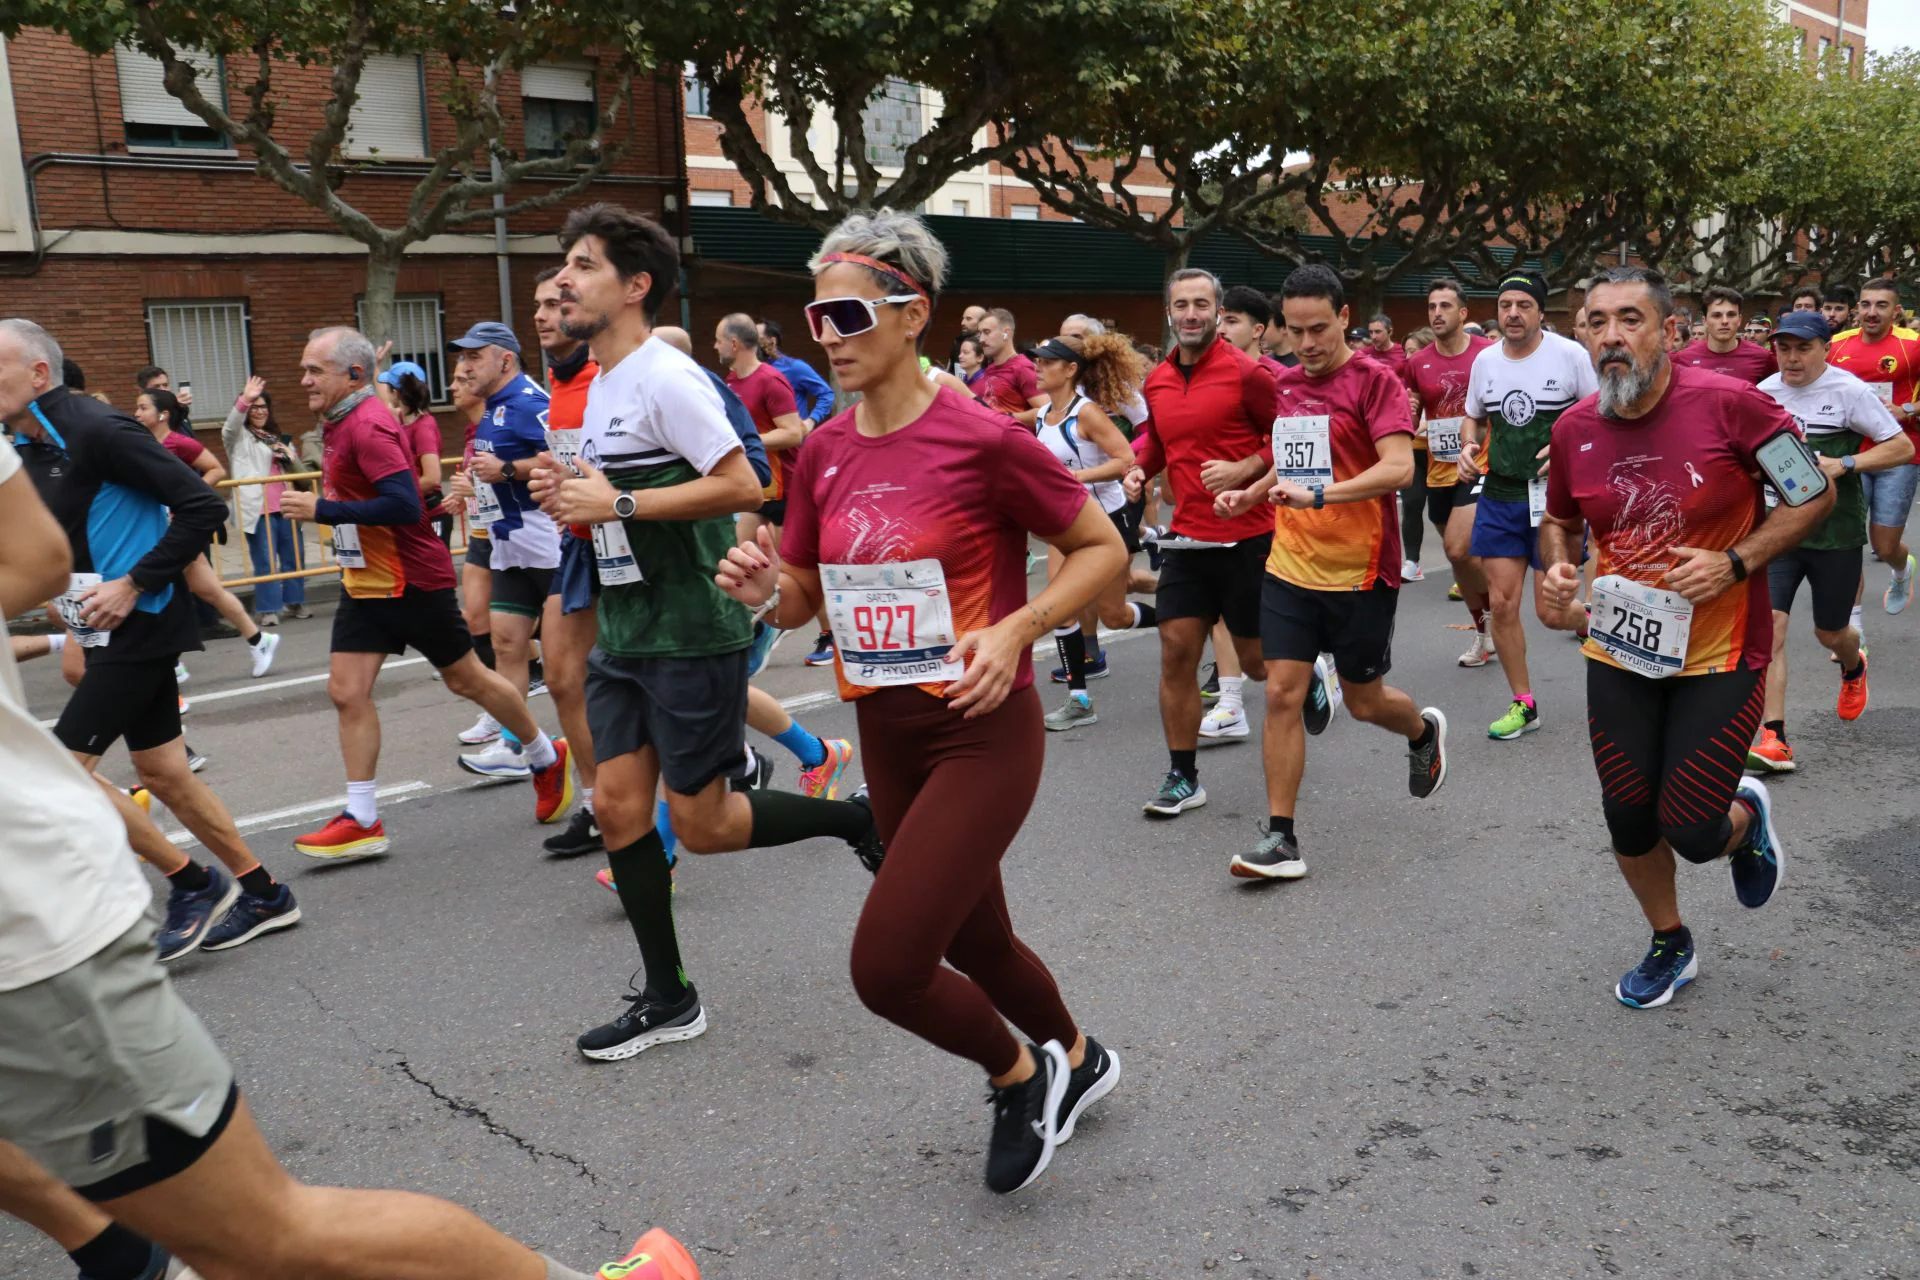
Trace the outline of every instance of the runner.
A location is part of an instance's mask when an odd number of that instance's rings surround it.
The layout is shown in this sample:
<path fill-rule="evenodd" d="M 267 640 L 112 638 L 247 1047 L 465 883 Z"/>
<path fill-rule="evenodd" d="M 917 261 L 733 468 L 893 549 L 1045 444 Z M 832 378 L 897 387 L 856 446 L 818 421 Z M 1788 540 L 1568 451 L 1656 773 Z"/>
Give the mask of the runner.
<path fill-rule="evenodd" d="M 1403 584 L 1424 581 L 1425 575 L 1420 563 L 1424 541 L 1423 515 L 1430 502 L 1428 477 L 1431 466 L 1425 420 L 1417 403 L 1409 399 L 1414 431 L 1414 478 L 1397 497 L 1401 532 L 1403 560 L 1401 576 Z M 1435 331 L 1428 325 L 1411 332 L 1400 344 L 1404 358 L 1394 370 L 1404 385 L 1410 386 L 1410 362 L 1436 341 Z"/>
<path fill-rule="evenodd" d="M 553 823 L 566 815 L 574 794 L 565 740 L 550 741 L 528 712 L 523 685 L 517 686 L 479 663 L 455 601 L 452 559 L 424 521 L 413 463 L 392 414 L 372 392 L 374 348 L 364 335 L 342 326 L 316 330 L 302 353 L 302 382 L 311 409 L 325 417 L 325 497 L 291 492 L 282 498 L 288 516 L 332 526 L 335 556 L 342 568 L 342 596 L 333 619 L 328 689 L 337 713 L 347 784 L 346 809 L 322 827 L 294 839 L 295 850 L 322 859 L 358 858 L 386 852 L 390 843 L 377 811 L 377 768 L 382 732 L 372 692 L 385 659 L 415 647 L 440 674 L 448 691 L 478 704 L 521 741 L 535 781 L 536 820 Z"/>
<path fill-rule="evenodd" d="M 1015 323 L 1013 313 L 1003 308 L 993 308 L 976 327 L 987 362 L 974 386 L 976 396 L 983 405 L 1032 428 L 1037 416 L 1037 409 L 1046 405 L 1046 398 L 1038 390 L 1033 362 L 1019 353 L 1015 345 Z"/>
<path fill-rule="evenodd" d="M 1823 312 L 1825 299 L 1820 289 L 1811 285 L 1802 285 L 1794 290 L 1791 295 L 1790 310 L 1795 311 L 1809 311 L 1819 314 Z"/>
<path fill-rule="evenodd" d="M 1744 307 L 1743 294 L 1729 287 L 1715 286 L 1706 290 L 1702 297 L 1705 310 L 1704 336 L 1675 353 L 1675 363 L 1722 374 L 1755 385 L 1778 372 L 1773 350 L 1742 339 L 1740 332 Z"/>
<path fill-rule="evenodd" d="M 1362 347 L 1355 349 L 1355 353 L 1384 364 L 1397 376 L 1401 375 L 1408 358 L 1407 351 L 1393 338 L 1393 325 L 1390 317 L 1383 313 L 1377 313 L 1369 321 L 1366 332 L 1366 342 Z"/>
<path fill-rule="evenodd" d="M 1899 303 L 1896 283 L 1879 278 L 1861 287 L 1858 296 L 1858 328 L 1837 334 L 1831 344 L 1830 363 L 1860 378 L 1890 411 L 1911 439 L 1920 444 L 1920 361 L 1920 333 L 1895 325 Z M 1869 508 L 1869 536 L 1875 555 L 1893 571 L 1882 599 L 1887 614 L 1901 614 L 1913 600 L 1915 560 L 1903 536 L 1920 476 L 1920 466 L 1904 464 L 1862 477 Z"/>
<path fill-rule="evenodd" d="M 1456 661 L 1461 667 L 1480 668 L 1497 655 L 1488 632 L 1489 604 L 1487 576 L 1470 549 L 1480 484 L 1460 456 L 1467 390 L 1477 357 L 1494 342 L 1467 332 L 1468 308 L 1463 287 L 1457 280 L 1442 277 L 1430 284 L 1427 296 L 1428 323 L 1435 337 L 1434 343 L 1410 357 L 1404 373 L 1414 408 L 1425 417 L 1427 445 L 1427 518 L 1439 533 L 1473 627 L 1473 640 Z"/>
<path fill-rule="evenodd" d="M 1828 322 L 1831 330 L 1837 337 L 1854 326 L 1854 308 L 1858 295 L 1854 290 L 1844 285 L 1824 286 L 1820 312 Z"/>
<path fill-rule="evenodd" d="M 1543 330 L 1547 285 L 1542 273 L 1529 269 L 1511 272 L 1500 281 L 1497 303 L 1502 342 L 1475 357 L 1465 400 L 1461 459 L 1468 469 L 1486 471 L 1482 495 L 1476 508 L 1469 551 L 1481 561 L 1488 586 L 1492 636 L 1513 697 L 1508 711 L 1489 726 L 1488 737 L 1508 741 L 1539 728 L 1539 711 L 1530 683 L 1520 604 L 1530 563 L 1535 571 L 1535 610 L 1547 625 L 1574 630 L 1580 623 L 1578 606 L 1564 616 L 1549 607 L 1543 594 L 1537 534 L 1547 486 L 1540 462 L 1559 414 L 1596 388 L 1594 366 L 1585 346 Z"/>
<path fill-rule="evenodd" d="M 761 357 L 785 377 L 792 388 L 805 432 L 832 416 L 834 401 L 833 389 L 810 364 L 783 351 L 783 328 L 777 321 L 762 319 L 757 324 Z"/>
<path fill-rule="evenodd" d="M 758 332 L 751 316 L 736 312 L 724 318 L 717 328 L 714 346 L 727 383 L 749 411 L 771 466 L 771 479 L 763 488 L 763 501 L 759 509 L 742 515 L 736 525 L 740 541 L 751 540 L 762 523 L 773 526 L 776 531 L 783 522 L 785 503 L 785 482 L 789 454 L 803 443 L 807 428 L 800 415 L 793 387 L 777 369 L 759 359 Z"/>
<path fill-rule="evenodd" d="M 946 270 L 946 251 L 912 214 L 852 215 L 828 236 L 813 264 L 817 295 L 807 314 L 843 388 L 864 398 L 818 431 L 797 466 L 781 558 L 769 537 L 729 552 L 718 578 L 728 593 L 779 621 L 802 623 L 827 602 L 845 646 L 838 669 L 842 696 L 855 702 L 876 817 L 890 849 L 862 911 L 851 949 L 854 985 L 867 1007 L 949 1053 L 974 1060 L 989 1076 L 994 1114 L 985 1182 L 997 1194 L 1015 1191 L 1037 1179 L 1088 1107 L 1118 1083 L 1119 1059 L 1079 1031 L 1044 963 L 1013 934 L 999 865 L 1039 789 L 1044 737 L 1029 648 L 1058 621 L 1072 618 L 1125 568 L 1120 536 L 1095 502 L 1028 432 L 921 378 L 916 354 Z M 1030 533 L 1061 549 L 1062 569 L 1032 602 L 1026 600 L 1025 555 Z M 1007 1031 L 1008 1019 L 1035 1043 L 1024 1044 Z"/>
<path fill-rule="evenodd" d="M 1169 538 L 1159 539 L 1163 558 L 1155 601 L 1161 642 L 1160 711 L 1170 759 L 1169 772 L 1143 810 L 1151 816 L 1172 817 L 1207 803 L 1198 779 L 1197 744 L 1203 708 L 1197 669 L 1210 627 L 1223 620 L 1244 674 L 1259 682 L 1266 678 L 1260 643 L 1259 587 L 1274 533 L 1262 509 L 1223 519 L 1214 509 L 1214 494 L 1247 487 L 1273 466 L 1270 431 L 1274 415 L 1274 378 L 1257 363 L 1218 335 L 1222 289 L 1216 277 L 1201 268 L 1184 268 L 1171 275 L 1163 297 L 1177 342 L 1143 386 L 1151 417 L 1134 445 L 1137 462 L 1122 481 L 1129 498 L 1141 496 L 1147 481 L 1166 471 L 1175 503 Z"/>
<path fill-rule="evenodd" d="M 473 514 L 468 523 L 486 529 L 488 551 L 488 625 L 496 671 L 516 690 L 528 690 L 532 637 L 560 560 L 560 533 L 550 517 L 540 510 L 528 488 L 532 461 L 547 449 L 549 394 L 522 371 L 521 345 L 509 325 L 482 321 L 451 344 L 457 349 L 456 378 L 483 403 L 467 473 L 474 486 Z M 481 752 L 460 755 L 457 763 L 469 772 L 498 781 L 522 780 L 532 774 L 520 740 L 504 727 L 494 742 Z"/>
<path fill-rule="evenodd" d="M 497 660 L 492 638 L 492 584 L 491 561 L 492 544 L 487 523 L 481 519 L 478 504 L 478 483 L 472 473 L 478 433 L 486 409 L 485 398 L 474 385 L 470 370 L 457 366 L 449 384 L 449 398 L 464 430 L 461 464 L 444 486 L 443 506 L 466 513 L 466 544 L 459 570 L 458 600 L 473 649 L 484 667 L 494 671 Z M 481 746 L 496 741 L 501 733 L 501 724 L 483 709 L 473 725 L 456 735 L 459 743 Z"/>
<path fill-rule="evenodd" d="M 1131 523 L 1119 479 L 1133 465 L 1134 453 L 1105 406 L 1125 404 L 1144 377 L 1144 362 L 1124 337 L 1101 334 L 1077 341 L 1056 336 L 1034 351 L 1038 384 L 1050 402 L 1039 418 L 1038 440 L 1079 480 L 1119 532 L 1129 557 L 1139 549 L 1137 527 Z M 1086 635 L 1102 624 L 1115 631 L 1156 626 L 1154 607 L 1128 602 L 1128 572 L 1124 563 L 1121 572 L 1101 589 L 1082 616 L 1052 633 L 1068 677 L 1069 701 L 1043 718 L 1048 731 L 1062 731 L 1098 722 L 1087 687 Z M 1051 547 L 1048 558 L 1049 580 L 1062 571 L 1065 554 Z"/>
<path fill-rule="evenodd" d="M 156 954 L 171 961 L 209 944 L 223 950 L 301 920 L 295 896 L 257 861 L 221 800 L 190 769 L 180 725 L 175 672 L 181 653 L 201 648 L 184 582 L 184 568 L 198 559 L 226 517 L 225 504 L 139 424 L 89 396 L 72 394 L 60 382 L 63 357 L 53 336 L 28 320 L 0 320 L 0 416 L 23 446 L 25 470 L 68 537 L 73 567 L 69 583 L 53 604 L 84 658 L 84 672 L 53 731 L 89 774 L 115 742 L 124 739 L 142 787 L 161 800 L 192 835 L 228 869 L 198 863 L 179 853 L 126 795 L 108 786 L 121 819 L 138 833 L 142 851 L 168 879 L 171 892 Z"/>
<path fill-rule="evenodd" d="M 1661 275 L 1626 265 L 1601 272 L 1586 294 L 1600 390 L 1561 416 L 1550 441 L 1548 513 L 1541 530 L 1546 597 L 1563 629 L 1572 622 L 1582 527 L 1590 529 L 1599 549 L 1592 632 L 1585 645 L 1591 742 L 1615 859 L 1654 933 L 1646 957 L 1618 981 L 1615 997 L 1635 1009 L 1662 1006 L 1699 971 L 1696 947 L 1678 908 L 1674 855 L 1699 864 L 1729 857 L 1736 898 L 1750 909 L 1765 905 L 1779 885 L 1784 861 L 1765 786 L 1741 775 L 1742 751 L 1760 725 L 1771 624 L 1766 577 L 1755 572 L 1807 535 L 1833 507 L 1833 489 L 1799 507 L 1764 508 L 1755 450 L 1795 427 L 1788 414 L 1761 394 L 1717 375 L 1673 363 L 1660 347 L 1674 323 L 1671 297 Z"/>
<path fill-rule="evenodd" d="M 376 389 L 401 426 L 409 454 L 415 459 L 416 478 L 426 518 L 443 544 L 450 545 L 455 520 L 445 508 L 442 491 L 442 445 L 439 421 L 430 411 L 431 391 L 426 370 L 414 361 L 398 361 L 377 376 Z"/>
<path fill-rule="evenodd" d="M 1446 780 L 1446 718 L 1437 708 L 1418 709 L 1404 693 L 1386 684 L 1402 560 L 1394 498 L 1415 467 L 1406 385 L 1384 360 L 1361 358 L 1342 338 L 1349 315 L 1339 277 L 1328 267 L 1313 265 L 1293 270 L 1283 287 L 1284 318 L 1301 364 L 1280 378 L 1273 427 L 1276 468 L 1250 487 L 1217 494 L 1216 514 L 1225 521 L 1272 504 L 1276 526 L 1261 588 L 1262 655 L 1270 663 L 1263 753 L 1269 812 L 1266 834 L 1254 851 L 1232 858 L 1231 875 L 1257 879 L 1298 879 L 1308 871 L 1295 832 L 1295 813 L 1305 761 L 1304 709 L 1322 652 L 1332 652 L 1347 708 L 1355 717 L 1401 734 L 1409 740 L 1409 791 L 1416 799 L 1430 797 Z"/>
<path fill-rule="evenodd" d="M 617 889 L 643 959 L 647 979 L 618 1017 L 577 1037 L 577 1047 L 590 1060 L 615 1060 L 705 1032 L 706 1014 L 683 968 L 672 913 L 672 884 L 663 841 L 654 821 L 656 791 L 664 783 L 673 827 L 688 850 L 704 853 L 788 844 L 826 835 L 845 840 L 871 869 L 884 856 L 865 804 L 764 790 L 736 794 L 727 783 L 746 776 L 747 668 L 753 618 L 716 588 L 712 570 L 733 544 L 733 514 L 758 507 L 762 489 L 706 372 L 666 341 L 648 341 L 657 307 L 678 276 L 679 253 L 672 236 L 651 220 L 610 204 L 591 204 L 569 213 L 560 237 L 567 263 L 557 278 L 562 332 L 588 344 L 600 371 L 589 388 L 576 473 L 547 454 L 537 464 L 534 491 L 550 515 L 569 524 L 597 525 L 598 639 L 588 663 L 586 699 L 598 767 L 595 806 Z"/>
<path fill-rule="evenodd" d="M 1840 659 L 1841 679 L 1836 713 L 1841 720 L 1854 721 L 1865 711 L 1868 697 L 1867 660 L 1847 617 L 1860 588 L 1863 547 L 1867 540 L 1867 509 L 1860 476 L 1912 461 L 1914 441 L 1901 431 L 1891 413 L 1858 378 L 1828 364 L 1829 330 L 1816 310 L 1790 311 L 1774 331 L 1773 346 L 1782 370 L 1759 386 L 1792 415 L 1838 492 L 1832 513 L 1796 547 L 1781 553 L 1767 567 L 1773 615 L 1773 648 L 1766 681 L 1765 708 L 1760 737 L 1748 751 L 1748 765 L 1766 772 L 1789 772 L 1798 767 L 1786 733 L 1787 619 L 1802 580 L 1809 584 L 1816 637 Z"/>

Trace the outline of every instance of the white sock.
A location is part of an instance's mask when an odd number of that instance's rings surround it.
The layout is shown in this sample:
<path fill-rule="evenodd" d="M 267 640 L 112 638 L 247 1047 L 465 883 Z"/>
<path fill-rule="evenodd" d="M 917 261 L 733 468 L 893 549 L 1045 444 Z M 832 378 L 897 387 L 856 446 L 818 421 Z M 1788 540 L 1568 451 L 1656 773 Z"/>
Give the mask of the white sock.
<path fill-rule="evenodd" d="M 1903 583 L 1907 581 L 1910 576 L 1909 567 L 1906 563 L 1898 568 L 1893 569 L 1893 576 L 1895 580 Z"/>
<path fill-rule="evenodd" d="M 376 780 L 354 781 L 347 782 L 346 812 L 363 826 L 372 826 L 377 820 Z"/>
<path fill-rule="evenodd" d="M 539 731 L 533 742 L 524 744 L 522 748 L 528 764 L 535 769 L 544 769 L 552 765 L 557 758 L 557 752 L 545 731 Z"/>
<path fill-rule="evenodd" d="M 1860 638 L 1864 643 L 1863 606 L 1855 604 L 1850 611 L 1849 625 L 1859 634 Z"/>
<path fill-rule="evenodd" d="M 1130 629 L 1140 628 L 1144 616 L 1141 606 L 1136 602 L 1130 601 L 1128 605 L 1131 612 L 1131 620 L 1129 624 Z"/>
<path fill-rule="evenodd" d="M 582 807 L 591 813 L 593 806 L 593 795 L 594 789 L 591 787 L 582 787 L 580 790 L 580 799 Z"/>
<path fill-rule="evenodd" d="M 1243 688 L 1244 676 L 1233 677 L 1219 676 L 1220 695 L 1217 705 L 1238 712 L 1243 709 Z"/>

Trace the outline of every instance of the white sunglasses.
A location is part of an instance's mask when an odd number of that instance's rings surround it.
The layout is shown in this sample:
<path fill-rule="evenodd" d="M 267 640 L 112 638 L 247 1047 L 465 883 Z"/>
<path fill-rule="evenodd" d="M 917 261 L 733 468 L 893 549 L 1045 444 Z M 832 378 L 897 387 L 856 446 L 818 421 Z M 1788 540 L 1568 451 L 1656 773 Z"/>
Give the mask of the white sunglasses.
<path fill-rule="evenodd" d="M 922 299 L 920 294 L 895 294 L 876 299 L 854 296 L 819 299 L 805 304 L 804 312 L 812 336 L 817 343 L 822 340 L 825 327 L 829 322 L 838 337 L 847 338 L 867 332 L 877 326 L 877 305 L 901 305 Z"/>

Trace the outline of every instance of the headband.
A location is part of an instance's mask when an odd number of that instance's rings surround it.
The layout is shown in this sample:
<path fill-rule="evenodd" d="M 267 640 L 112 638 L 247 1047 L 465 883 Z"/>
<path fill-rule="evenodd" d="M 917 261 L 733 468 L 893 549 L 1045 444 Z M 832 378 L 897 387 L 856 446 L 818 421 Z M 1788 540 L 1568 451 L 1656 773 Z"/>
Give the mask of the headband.
<path fill-rule="evenodd" d="M 881 272 L 899 281 L 924 298 L 930 298 L 929 290 L 897 267 L 870 256 L 852 253 L 831 253 L 817 258 L 818 265 L 823 266 L 839 262 L 861 265 Z"/>

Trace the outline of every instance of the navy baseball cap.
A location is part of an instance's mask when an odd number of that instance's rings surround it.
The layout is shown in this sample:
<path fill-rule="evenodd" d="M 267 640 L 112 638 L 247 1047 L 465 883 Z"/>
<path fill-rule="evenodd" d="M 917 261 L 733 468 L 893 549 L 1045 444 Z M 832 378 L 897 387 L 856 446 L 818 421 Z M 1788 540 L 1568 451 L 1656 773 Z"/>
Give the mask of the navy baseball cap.
<path fill-rule="evenodd" d="M 1830 341 L 1832 336 L 1831 324 L 1817 311 L 1792 311 L 1782 316 L 1769 337 L 1791 336 L 1807 340 Z"/>
<path fill-rule="evenodd" d="M 463 349 L 476 349 L 487 346 L 498 346 L 517 355 L 523 350 L 518 340 L 509 326 L 500 322 L 480 322 L 473 325 L 463 337 L 453 340 L 452 346 Z"/>

